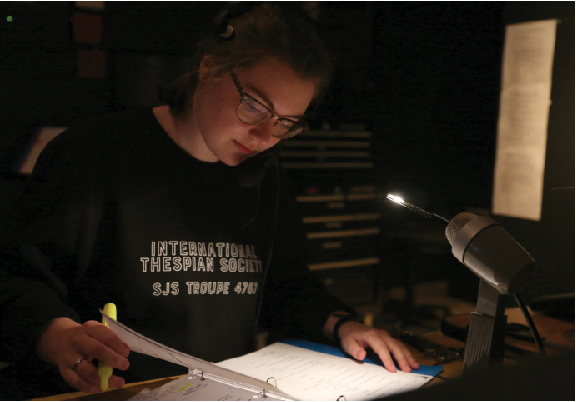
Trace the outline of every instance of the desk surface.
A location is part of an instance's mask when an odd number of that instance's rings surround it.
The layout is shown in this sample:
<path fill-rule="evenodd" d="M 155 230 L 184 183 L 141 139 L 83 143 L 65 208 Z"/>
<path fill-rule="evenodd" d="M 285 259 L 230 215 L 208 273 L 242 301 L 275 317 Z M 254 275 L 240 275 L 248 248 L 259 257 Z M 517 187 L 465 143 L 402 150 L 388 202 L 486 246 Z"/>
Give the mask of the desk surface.
<path fill-rule="evenodd" d="M 124 388 L 111 390 L 103 393 L 89 394 L 81 392 L 58 395 L 46 398 L 32 399 L 39 401 L 84 401 L 107 400 L 127 400 L 146 388 L 155 389 L 179 377 L 170 377 L 138 383 L 126 384 Z M 574 324 L 565 322 L 552 318 L 536 314 L 531 314 L 541 336 L 552 343 L 574 348 Z M 445 370 L 427 386 L 444 383 L 443 378 L 457 378 L 461 376 L 463 368 L 463 359 L 443 364 Z M 450 338 L 439 332 L 424 334 L 432 341 L 451 347 L 464 347 L 464 343 L 452 338 Z M 509 322 L 524 323 L 525 321 L 519 309 L 514 308 L 505 310 Z M 537 352 L 537 347 L 531 342 L 507 338 L 507 343 Z M 410 348 L 419 363 L 427 365 L 438 364 L 434 360 L 411 348 Z M 448 318 L 450 322 L 463 327 L 467 325 L 469 318 L 468 314 Z M 563 353 L 566 349 L 546 346 L 546 353 L 550 355 Z M 510 364 L 514 362 L 506 359 L 504 364 Z"/>

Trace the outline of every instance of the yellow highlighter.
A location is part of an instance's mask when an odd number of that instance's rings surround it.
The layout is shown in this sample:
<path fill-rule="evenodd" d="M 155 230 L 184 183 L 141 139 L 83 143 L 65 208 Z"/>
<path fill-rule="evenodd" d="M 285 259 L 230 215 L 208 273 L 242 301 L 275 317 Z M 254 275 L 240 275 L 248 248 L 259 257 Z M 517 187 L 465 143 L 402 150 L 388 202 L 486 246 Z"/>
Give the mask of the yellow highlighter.
<path fill-rule="evenodd" d="M 98 373 L 101 379 L 101 390 L 105 392 L 108 388 L 108 379 L 112 376 L 113 368 L 109 364 L 99 361 L 98 364 Z M 117 309 L 115 304 L 111 303 L 107 303 L 104 307 L 103 312 L 112 319 L 117 320 Z M 108 328 L 108 324 L 105 318 L 103 316 L 102 323 Z"/>

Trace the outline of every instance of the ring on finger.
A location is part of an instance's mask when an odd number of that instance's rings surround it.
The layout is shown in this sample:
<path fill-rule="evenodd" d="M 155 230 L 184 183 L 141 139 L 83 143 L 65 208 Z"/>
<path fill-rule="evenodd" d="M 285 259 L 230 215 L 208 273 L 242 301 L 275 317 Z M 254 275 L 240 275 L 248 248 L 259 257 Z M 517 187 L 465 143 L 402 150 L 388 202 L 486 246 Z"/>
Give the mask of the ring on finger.
<path fill-rule="evenodd" d="M 84 358 L 80 358 L 74 363 L 73 368 L 76 371 L 78 367 L 83 360 L 85 360 Z"/>

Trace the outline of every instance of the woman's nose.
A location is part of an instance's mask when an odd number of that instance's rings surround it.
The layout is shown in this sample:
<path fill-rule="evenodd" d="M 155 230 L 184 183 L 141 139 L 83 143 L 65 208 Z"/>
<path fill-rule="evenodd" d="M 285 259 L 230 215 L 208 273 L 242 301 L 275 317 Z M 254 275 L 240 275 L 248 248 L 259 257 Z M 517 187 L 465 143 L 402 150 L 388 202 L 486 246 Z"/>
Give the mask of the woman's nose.
<path fill-rule="evenodd" d="M 266 146 L 269 143 L 273 143 L 276 138 L 272 136 L 272 134 L 274 127 L 274 123 L 271 118 L 271 120 L 265 122 L 258 125 L 252 126 L 250 127 L 249 134 L 256 139 L 256 140 Z"/>

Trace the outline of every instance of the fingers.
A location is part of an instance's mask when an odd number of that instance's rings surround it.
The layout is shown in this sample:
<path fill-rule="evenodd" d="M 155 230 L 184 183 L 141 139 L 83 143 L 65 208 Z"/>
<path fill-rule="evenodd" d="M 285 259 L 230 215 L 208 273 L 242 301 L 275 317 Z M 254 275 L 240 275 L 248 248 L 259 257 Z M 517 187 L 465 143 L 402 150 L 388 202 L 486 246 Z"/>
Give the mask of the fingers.
<path fill-rule="evenodd" d="M 366 350 L 362 347 L 356 342 L 354 342 L 346 349 L 348 353 L 349 354 L 354 358 L 357 360 L 362 361 L 366 358 Z"/>
<path fill-rule="evenodd" d="M 108 364 L 114 368 L 125 370 L 129 367 L 128 356 L 130 350 L 118 336 L 109 328 L 95 321 L 89 321 L 81 325 L 73 326 L 69 325 L 58 328 L 51 335 L 60 340 L 58 353 L 53 354 L 57 357 L 52 361 L 58 365 L 61 374 L 68 384 L 82 391 L 90 393 L 100 392 L 100 386 L 101 380 L 98 374 L 98 369 L 93 363 L 94 359 Z M 124 379 L 114 375 L 109 378 L 108 382 L 109 388 L 120 388 L 124 386 Z"/>
<path fill-rule="evenodd" d="M 99 376 L 97 367 L 84 358 L 78 365 L 73 365 L 72 367 L 64 366 L 60 368 L 61 375 L 70 385 L 84 392 L 91 393 L 96 393 L 101 391 L 100 384 L 101 384 L 101 380 Z M 107 381 L 110 388 L 122 388 L 125 383 L 124 379 L 114 375 Z"/>
<path fill-rule="evenodd" d="M 405 346 L 399 341 L 393 338 L 388 337 L 386 344 L 389 352 L 393 354 L 401 370 L 405 372 L 411 372 L 412 368 L 416 369 L 418 366 L 411 354 Z"/>
<path fill-rule="evenodd" d="M 104 325 L 95 321 L 89 321 L 85 323 L 84 322 L 83 326 L 88 334 L 92 337 L 100 341 L 119 354 L 124 357 L 127 357 L 130 351 L 129 347 L 110 329 Z"/>
<path fill-rule="evenodd" d="M 394 339 L 389 336 L 383 330 L 385 337 L 377 331 L 375 329 L 375 333 L 370 337 L 366 346 L 370 347 L 377 353 L 385 368 L 389 371 L 393 373 L 397 372 L 397 369 L 395 365 L 394 360 L 391 355 L 391 353 L 394 350 L 390 346 L 392 340 Z M 394 355 L 394 356 L 398 362 L 400 367 L 404 371 L 406 371 L 401 363 L 401 356 Z"/>
<path fill-rule="evenodd" d="M 393 338 L 384 331 L 380 331 L 381 333 L 379 338 L 374 343 L 370 345 L 383 361 L 384 363 L 383 357 L 388 358 L 392 354 L 401 370 L 408 373 L 412 371 L 412 369 L 418 369 L 419 365 L 415 360 L 409 350 L 405 347 L 403 343 L 398 340 Z M 385 363 L 385 367 L 388 368 L 388 367 Z"/>
<path fill-rule="evenodd" d="M 63 378 L 72 386 L 85 392 L 100 392 L 100 380 L 97 369 L 92 363 L 95 358 L 117 369 L 125 370 L 129 367 L 128 356 L 130 351 L 127 345 L 109 328 L 95 321 L 90 321 L 80 324 L 66 317 L 53 319 L 38 342 L 38 356 L 45 361 L 57 365 Z M 108 382 L 110 388 L 120 388 L 125 384 L 123 379 L 113 375 Z"/>
<path fill-rule="evenodd" d="M 386 332 L 382 330 L 366 327 L 356 323 L 352 323 L 345 329 L 343 324 L 341 334 L 342 346 L 350 355 L 359 360 L 363 360 L 366 355 L 365 348 L 369 347 L 373 349 L 380 359 L 387 370 L 393 373 L 398 372 L 394 362 L 394 358 L 403 372 L 410 372 L 414 369 L 418 369 L 419 365 L 410 352 L 403 343 L 393 338 Z"/>
<path fill-rule="evenodd" d="M 60 366 L 60 372 L 65 381 L 70 385 L 75 388 L 81 391 L 89 393 L 95 393 L 100 391 L 99 382 L 93 380 L 91 381 L 83 377 L 86 376 L 91 378 L 89 371 L 86 367 L 88 364 L 94 368 L 90 362 L 83 360 L 78 366 L 76 370 L 70 367 L 66 366 Z"/>
<path fill-rule="evenodd" d="M 418 369 L 420 368 L 419 364 L 408 350 L 408 358 L 409 366 L 413 369 Z"/>
<path fill-rule="evenodd" d="M 90 321 L 82 325 L 84 330 L 72 340 L 76 350 L 77 350 L 91 362 L 95 358 L 108 364 L 113 367 L 121 370 L 125 370 L 129 367 L 129 363 L 127 357 L 129 353 L 129 349 L 119 337 L 111 330 L 103 325 L 93 321 Z"/>

